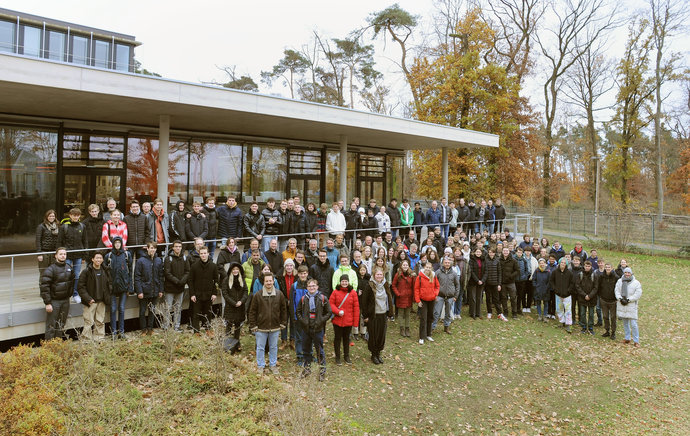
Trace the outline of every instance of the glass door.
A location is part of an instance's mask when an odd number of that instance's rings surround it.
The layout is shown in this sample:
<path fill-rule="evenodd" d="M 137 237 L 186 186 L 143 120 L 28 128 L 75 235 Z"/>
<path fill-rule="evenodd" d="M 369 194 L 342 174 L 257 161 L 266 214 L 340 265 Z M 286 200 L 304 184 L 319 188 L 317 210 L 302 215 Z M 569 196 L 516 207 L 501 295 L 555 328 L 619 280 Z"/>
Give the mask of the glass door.
<path fill-rule="evenodd" d="M 384 185 L 382 181 L 366 180 L 362 180 L 360 183 L 360 198 L 361 204 L 368 204 L 369 200 L 373 199 L 377 200 L 377 204 L 381 205 L 385 205 L 385 200 L 383 196 L 383 185 Z"/>
<path fill-rule="evenodd" d="M 88 205 L 95 204 L 99 205 L 102 211 L 108 209 L 106 205 L 108 198 L 114 198 L 117 203 L 117 207 L 121 210 L 123 214 L 127 214 L 127 206 L 125 203 L 125 190 L 123 185 L 124 175 L 90 170 L 80 170 L 76 171 L 67 171 L 64 177 L 61 202 L 62 206 L 62 216 L 66 217 L 70 209 L 75 208 L 79 208 L 82 213 L 82 219 L 88 215 Z"/>
<path fill-rule="evenodd" d="M 298 196 L 302 199 L 302 203 L 305 207 L 309 202 L 313 202 L 318 207 L 320 203 L 321 184 L 319 179 L 290 178 L 290 189 L 289 191 L 290 197 Z"/>
<path fill-rule="evenodd" d="M 86 214 L 87 207 L 91 203 L 92 193 L 90 181 L 90 176 L 82 174 L 67 174 L 64 178 L 64 182 L 62 216 L 66 217 L 72 208 L 79 208 L 82 212 L 82 214 Z"/>

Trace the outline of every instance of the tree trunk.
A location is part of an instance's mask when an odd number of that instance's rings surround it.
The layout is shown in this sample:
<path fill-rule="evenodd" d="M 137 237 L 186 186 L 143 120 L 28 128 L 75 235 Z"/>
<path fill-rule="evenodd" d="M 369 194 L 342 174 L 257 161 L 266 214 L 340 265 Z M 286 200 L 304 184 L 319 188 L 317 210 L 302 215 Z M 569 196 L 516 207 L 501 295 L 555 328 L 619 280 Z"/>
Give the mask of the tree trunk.
<path fill-rule="evenodd" d="M 662 51 L 660 47 L 657 51 L 655 74 L 656 96 L 656 111 L 654 115 L 654 126 L 655 130 L 654 139 L 657 156 L 656 167 L 657 200 L 658 214 L 658 221 L 660 224 L 663 220 L 664 202 L 663 177 L 662 169 L 663 157 L 661 147 L 661 86 L 662 82 L 661 75 L 661 63 Z"/>

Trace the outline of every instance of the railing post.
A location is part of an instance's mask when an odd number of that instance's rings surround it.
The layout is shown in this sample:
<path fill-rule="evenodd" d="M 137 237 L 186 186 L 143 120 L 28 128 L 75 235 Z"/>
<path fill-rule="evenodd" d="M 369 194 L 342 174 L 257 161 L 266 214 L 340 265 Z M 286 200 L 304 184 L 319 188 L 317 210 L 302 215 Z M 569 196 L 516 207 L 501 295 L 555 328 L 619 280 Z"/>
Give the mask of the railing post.
<path fill-rule="evenodd" d="M 14 256 L 11 257 L 10 281 L 10 309 L 8 317 L 8 325 L 13 327 L 13 311 L 14 289 Z"/>
<path fill-rule="evenodd" d="M 652 250 L 652 254 L 654 253 L 655 245 L 655 215 L 652 214 L 651 217 L 651 238 Z"/>
<path fill-rule="evenodd" d="M 544 219 L 543 216 L 541 216 L 539 222 L 539 239 L 541 240 L 543 237 L 543 223 Z"/>
<path fill-rule="evenodd" d="M 517 215 L 515 216 L 514 217 L 514 226 L 513 231 L 516 237 L 517 237 L 518 229 L 518 219 Z"/>
<path fill-rule="evenodd" d="M 569 231 L 570 239 L 572 239 L 572 214 L 569 214 Z"/>
<path fill-rule="evenodd" d="M 586 229 L 586 209 L 583 209 L 583 235 L 585 235 L 587 234 Z"/>

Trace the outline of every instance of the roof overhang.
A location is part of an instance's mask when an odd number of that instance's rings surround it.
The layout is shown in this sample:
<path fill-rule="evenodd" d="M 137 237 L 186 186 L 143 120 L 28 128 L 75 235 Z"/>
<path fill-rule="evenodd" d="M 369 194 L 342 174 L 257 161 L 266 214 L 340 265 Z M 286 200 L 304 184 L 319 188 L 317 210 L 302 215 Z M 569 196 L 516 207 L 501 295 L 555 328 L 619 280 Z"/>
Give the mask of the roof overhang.
<path fill-rule="evenodd" d="M 90 122 L 105 122 L 157 129 L 161 115 L 170 115 L 172 130 L 258 137 L 268 137 L 299 141 L 321 142 L 325 144 L 336 144 L 344 135 L 350 145 L 400 151 L 418 149 L 485 147 L 498 147 L 499 139 L 497 135 L 326 105 L 210 86 L 68 64 L 10 54 L 0 54 L 0 113 L 4 114 Z"/>

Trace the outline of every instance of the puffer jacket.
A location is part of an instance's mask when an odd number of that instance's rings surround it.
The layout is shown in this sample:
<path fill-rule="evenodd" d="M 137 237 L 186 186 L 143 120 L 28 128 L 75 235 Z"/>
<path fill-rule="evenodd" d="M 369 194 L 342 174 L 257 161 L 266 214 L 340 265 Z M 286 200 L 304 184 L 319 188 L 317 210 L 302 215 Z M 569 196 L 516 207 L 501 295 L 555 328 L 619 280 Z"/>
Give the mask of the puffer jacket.
<path fill-rule="evenodd" d="M 613 269 L 612 269 L 610 274 L 603 273 L 598 275 L 597 280 L 597 289 L 598 295 L 603 301 L 611 303 L 616 301 L 615 288 L 618 281 L 619 277 Z"/>
<path fill-rule="evenodd" d="M 218 287 L 220 285 L 219 274 L 215 263 L 210 259 L 205 262 L 200 260 L 191 265 L 188 283 L 190 296 L 196 296 L 197 300 L 206 301 L 211 300 L 213 294 L 214 295 L 219 296 Z"/>
<path fill-rule="evenodd" d="M 484 260 L 483 264 L 486 266 L 487 275 L 486 284 L 494 286 L 503 284 L 502 277 L 502 270 L 500 262 L 497 256 L 492 259 L 487 256 Z"/>
<path fill-rule="evenodd" d="M 278 235 L 283 228 L 283 221 L 282 216 L 279 210 L 275 209 L 271 209 L 267 207 L 262 210 L 261 214 L 265 223 L 265 235 Z M 269 219 L 274 218 L 275 220 L 274 224 L 269 224 Z"/>
<path fill-rule="evenodd" d="M 216 239 L 217 234 L 218 230 L 218 222 L 217 207 L 211 208 L 210 209 L 207 205 L 203 205 L 202 212 L 206 217 L 208 225 L 208 230 L 207 239 Z"/>
<path fill-rule="evenodd" d="M 186 220 L 185 225 L 185 229 L 187 240 L 192 240 L 197 237 L 199 237 L 205 240 L 208 239 L 209 228 L 208 223 L 208 219 L 202 215 L 202 213 L 197 214 L 193 212 L 190 217 Z"/>
<path fill-rule="evenodd" d="M 133 292 L 133 284 L 131 275 L 132 257 L 130 252 L 125 250 L 112 248 L 105 256 L 104 265 L 110 269 L 110 274 L 112 282 L 112 286 L 111 290 L 114 295 L 120 295 L 124 293 L 128 293 Z M 116 236 L 115 240 L 120 240 L 122 239 Z"/>
<path fill-rule="evenodd" d="M 106 222 L 100 216 L 95 218 L 90 216 L 83 221 L 86 230 L 87 248 L 97 248 L 101 240 L 103 225 Z"/>
<path fill-rule="evenodd" d="M 296 314 L 297 314 L 297 320 L 302 327 L 306 330 L 315 331 L 323 331 L 327 323 L 331 318 L 332 314 L 329 300 L 325 295 L 317 291 L 314 297 L 315 299 L 315 310 L 312 317 L 309 300 L 310 300 L 310 296 L 308 293 L 302 296 L 298 303 Z"/>
<path fill-rule="evenodd" d="M 123 218 L 123 221 L 127 224 L 128 238 L 128 245 L 143 245 L 147 242 L 148 234 L 147 217 L 142 213 L 135 215 L 131 213 Z"/>
<path fill-rule="evenodd" d="M 45 305 L 51 304 L 51 300 L 64 300 L 69 299 L 73 292 L 74 274 L 72 267 L 64 262 L 58 262 L 56 261 L 44 270 L 40 280 L 40 294 Z"/>
<path fill-rule="evenodd" d="M 165 284 L 164 288 L 166 293 L 178 294 L 184 292 L 185 286 L 189 278 L 190 266 L 186 256 L 181 253 L 178 257 L 171 249 L 165 259 L 164 266 L 165 280 Z"/>
<path fill-rule="evenodd" d="M 523 282 L 528 281 L 530 277 L 532 272 L 531 267 L 531 261 L 527 259 L 523 256 L 516 258 L 517 263 L 518 267 L 518 277 L 517 282 Z"/>
<path fill-rule="evenodd" d="M 48 229 L 44 223 L 42 223 L 37 226 L 36 231 L 36 251 L 39 252 L 55 251 L 57 247 L 58 234 L 54 234 Z M 58 232 L 59 234 L 59 223 L 56 223 Z"/>
<path fill-rule="evenodd" d="M 231 208 L 225 204 L 216 208 L 216 212 L 218 220 L 218 231 L 217 236 L 224 238 L 229 238 L 231 237 L 236 238 L 242 236 L 243 211 L 237 206 Z"/>
<path fill-rule="evenodd" d="M 99 272 L 94 268 L 92 264 L 89 264 L 85 271 L 80 274 L 78 281 L 78 292 L 83 305 L 88 306 L 90 301 L 93 300 L 96 302 L 103 302 L 110 305 L 111 301 L 111 283 L 109 271 L 105 267 L 101 267 Z M 98 286 L 97 280 L 97 273 L 101 272 L 101 287 Z"/>
<path fill-rule="evenodd" d="M 596 300 L 597 290 L 594 272 L 590 270 L 590 272 L 582 271 L 575 275 L 575 288 L 577 293 L 578 303 L 588 307 L 592 307 L 596 306 L 597 298 Z M 586 300 L 585 296 L 589 296 L 589 300 Z"/>
<path fill-rule="evenodd" d="M 414 282 L 414 299 L 416 303 L 422 302 L 430 302 L 435 300 L 439 293 L 440 284 L 435 274 L 433 274 L 431 279 L 421 270 Z"/>
<path fill-rule="evenodd" d="M 143 294 L 144 298 L 151 298 L 158 297 L 158 294 L 163 292 L 164 271 L 163 262 L 160 257 L 156 256 L 152 258 L 149 256 L 144 256 L 136 260 L 135 270 L 134 287 L 136 294 Z"/>
<path fill-rule="evenodd" d="M 225 307 L 223 316 L 226 321 L 234 323 L 242 322 L 245 320 L 246 308 L 249 296 L 245 280 L 243 276 L 243 271 L 239 263 L 231 263 L 229 270 L 230 272 L 234 266 L 240 267 L 240 273 L 237 280 L 232 276 L 231 272 L 224 278 L 221 287 L 223 297 L 225 301 Z M 242 302 L 239 307 L 236 306 L 237 302 Z"/>
<path fill-rule="evenodd" d="M 244 216 L 243 219 L 243 225 L 244 235 L 248 237 L 252 237 L 256 238 L 257 236 L 266 234 L 266 224 L 262 214 L 258 212 L 253 214 L 250 209 Z"/>
<path fill-rule="evenodd" d="M 68 250 L 78 250 L 87 248 L 87 241 L 84 223 L 78 222 L 72 223 L 70 220 L 60 225 L 57 246 L 64 247 Z M 73 260 L 81 257 L 83 253 L 77 252 L 68 252 L 67 258 Z"/>
<path fill-rule="evenodd" d="M 550 279 L 550 286 L 560 298 L 566 298 L 572 295 L 574 287 L 574 280 L 572 271 L 566 268 L 565 270 L 561 271 L 560 266 L 552 271 Z"/>
<path fill-rule="evenodd" d="M 348 287 L 344 289 L 339 286 L 332 292 L 329 301 L 331 307 L 331 311 L 334 316 L 332 322 L 333 324 L 342 327 L 359 326 L 360 314 L 359 300 L 356 292 L 350 284 Z M 338 314 L 341 310 L 344 312 L 343 316 L 338 316 Z M 347 299 L 343 302 L 343 301 L 347 295 Z"/>
<path fill-rule="evenodd" d="M 445 299 L 458 297 L 460 293 L 460 282 L 457 273 L 451 268 L 447 270 L 440 268 L 434 273 L 439 282 L 439 296 Z"/>
<path fill-rule="evenodd" d="M 407 308 L 412 306 L 414 295 L 414 287 L 415 277 L 410 274 L 403 274 L 403 272 L 399 270 L 395 275 L 392 281 L 392 290 L 396 297 L 395 302 L 396 307 L 401 308 Z"/>
<path fill-rule="evenodd" d="M 498 258 L 501 266 L 501 273 L 502 279 L 501 284 L 508 284 L 515 283 L 518 279 L 520 275 L 519 267 L 517 261 L 509 254 L 507 258 L 502 255 Z"/>
<path fill-rule="evenodd" d="M 624 319 L 638 319 L 638 302 L 642 294 L 642 288 L 640 282 L 632 276 L 627 288 L 629 304 L 625 305 L 621 304 L 622 293 L 621 293 L 623 281 L 626 277 L 623 277 L 617 281 L 615 288 L 615 295 L 617 300 L 618 300 L 616 312 L 616 317 Z"/>

